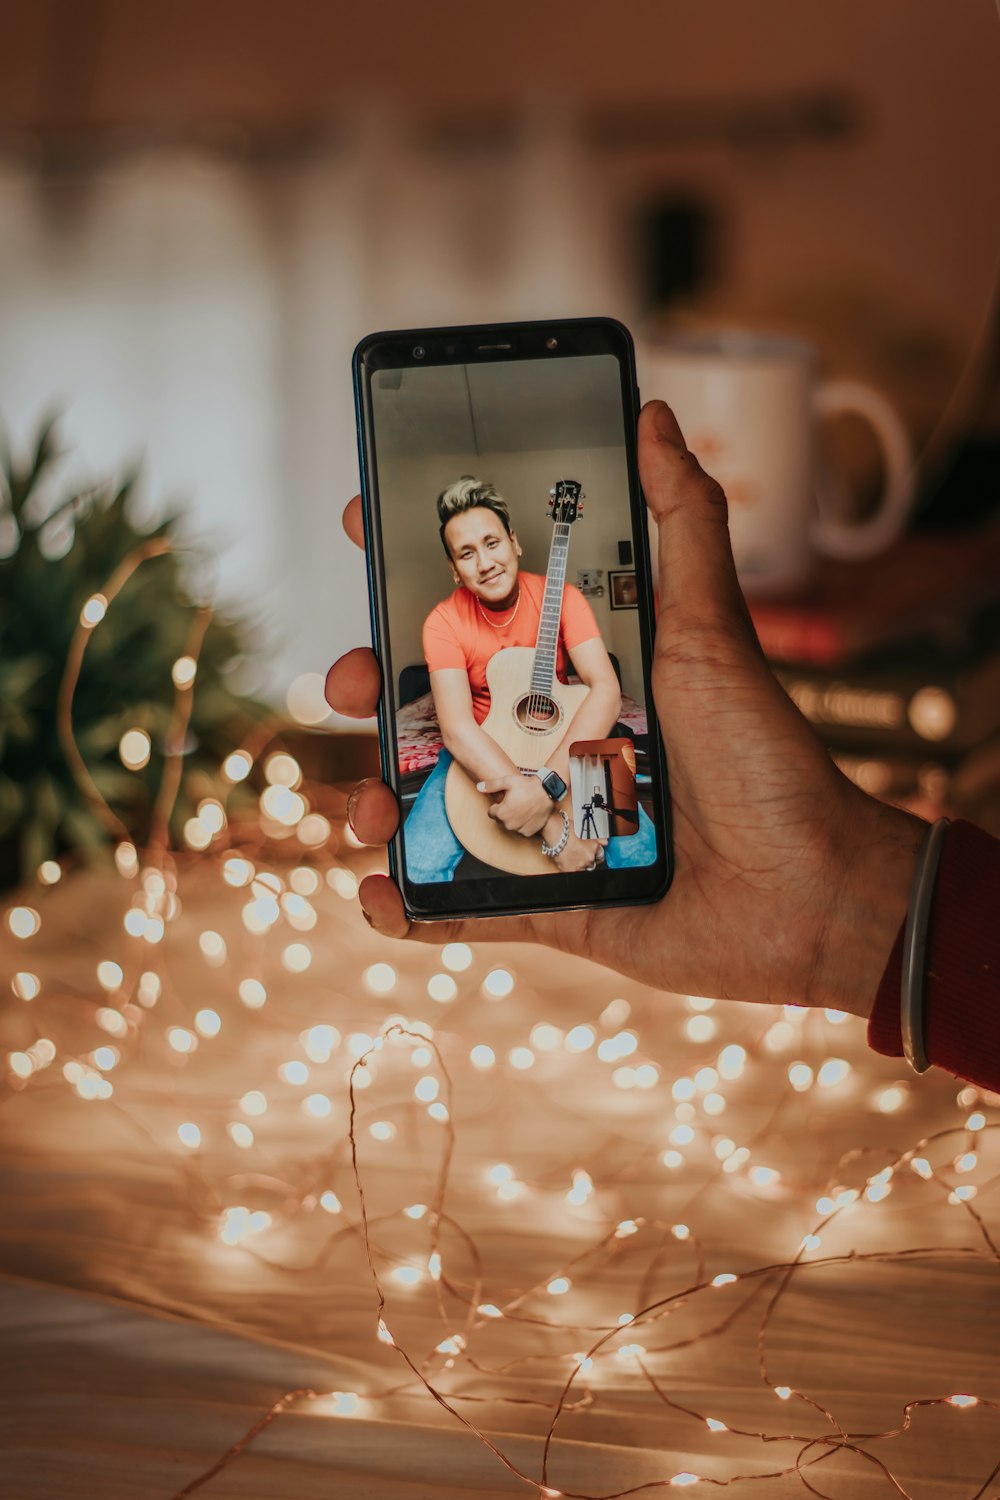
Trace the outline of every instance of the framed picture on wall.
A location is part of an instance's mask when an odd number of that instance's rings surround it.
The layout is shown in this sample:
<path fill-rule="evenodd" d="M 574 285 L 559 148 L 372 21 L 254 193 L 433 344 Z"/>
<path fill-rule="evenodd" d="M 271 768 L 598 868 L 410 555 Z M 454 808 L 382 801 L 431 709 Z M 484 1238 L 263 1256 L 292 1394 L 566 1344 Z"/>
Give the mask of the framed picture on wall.
<path fill-rule="evenodd" d="M 636 573 L 631 570 L 609 570 L 608 574 L 610 595 L 610 609 L 615 610 L 637 610 L 637 596 Z"/>

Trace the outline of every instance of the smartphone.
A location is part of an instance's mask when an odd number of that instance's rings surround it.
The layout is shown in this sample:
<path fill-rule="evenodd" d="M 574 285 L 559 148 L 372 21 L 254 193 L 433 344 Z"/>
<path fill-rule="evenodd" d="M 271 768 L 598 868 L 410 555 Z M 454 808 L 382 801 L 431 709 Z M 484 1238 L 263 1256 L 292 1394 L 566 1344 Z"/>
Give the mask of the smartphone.
<path fill-rule="evenodd" d="M 412 920 L 642 903 L 661 897 L 673 874 L 667 769 L 651 692 L 654 616 L 646 512 L 636 469 L 638 396 L 632 338 L 621 323 L 596 318 L 383 332 L 367 336 L 354 352 L 354 374 L 373 637 L 383 674 L 379 724 L 383 776 L 398 797 L 402 822 L 389 850 L 389 867 Z"/>

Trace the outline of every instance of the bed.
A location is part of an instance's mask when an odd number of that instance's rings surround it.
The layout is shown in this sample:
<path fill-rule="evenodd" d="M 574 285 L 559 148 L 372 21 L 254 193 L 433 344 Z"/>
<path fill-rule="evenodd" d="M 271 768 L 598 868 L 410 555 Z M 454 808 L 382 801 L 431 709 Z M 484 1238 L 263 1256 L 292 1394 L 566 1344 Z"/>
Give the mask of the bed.
<path fill-rule="evenodd" d="M 401 798 L 405 804 L 412 801 L 436 763 L 443 745 L 425 666 L 416 664 L 402 668 L 399 679 L 397 730 Z M 616 732 L 631 738 L 636 748 L 637 778 L 641 787 L 648 786 L 649 776 L 646 715 L 642 706 L 624 692 Z"/>

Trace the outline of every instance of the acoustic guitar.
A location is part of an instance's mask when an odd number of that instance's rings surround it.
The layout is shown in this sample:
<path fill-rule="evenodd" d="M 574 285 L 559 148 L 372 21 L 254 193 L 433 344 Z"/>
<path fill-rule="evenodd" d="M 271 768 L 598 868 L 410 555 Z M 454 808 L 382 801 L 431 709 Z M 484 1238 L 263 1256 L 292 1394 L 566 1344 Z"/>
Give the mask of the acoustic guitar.
<path fill-rule="evenodd" d="M 583 491 L 579 481 L 561 479 L 550 493 L 549 510 L 554 526 L 535 647 L 507 647 L 496 652 L 487 665 L 486 676 L 491 706 L 482 726 L 521 771 L 531 772 L 543 766 L 564 737 L 588 691 L 588 686 L 560 684 L 555 675 L 560 620 L 567 569 L 570 528 L 582 511 Z M 488 815 L 492 798 L 477 791 L 474 779 L 455 761 L 446 776 L 445 801 L 449 823 L 464 848 L 481 861 L 497 869 L 517 875 L 555 874 L 553 862 L 542 853 L 540 838 L 510 833 Z M 569 792 L 558 806 L 573 820 Z"/>

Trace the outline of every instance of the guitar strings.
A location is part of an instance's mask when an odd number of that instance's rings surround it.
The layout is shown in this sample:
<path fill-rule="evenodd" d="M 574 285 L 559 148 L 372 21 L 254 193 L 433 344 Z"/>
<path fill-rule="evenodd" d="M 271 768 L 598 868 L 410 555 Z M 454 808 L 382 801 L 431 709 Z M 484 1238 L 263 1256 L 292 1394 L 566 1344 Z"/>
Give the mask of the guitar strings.
<path fill-rule="evenodd" d="M 556 716 L 556 706 L 551 695 L 542 692 L 532 687 L 529 691 L 527 702 L 527 713 L 528 723 L 523 727 L 540 732 L 551 728 L 553 720 Z M 557 529 L 554 535 L 549 566 L 551 570 L 553 560 L 557 560 L 557 572 L 562 573 L 559 616 L 561 617 L 561 597 L 565 584 L 565 565 L 568 558 L 568 530 L 564 538 L 557 528 L 561 525 L 568 526 L 568 522 L 555 520 Z M 546 585 L 540 610 L 538 633 L 536 637 L 536 655 L 532 676 L 537 670 L 537 655 L 539 641 L 546 626 L 546 610 L 551 612 L 550 589 L 550 578 L 547 570 Z M 559 482 L 557 499 L 563 499 L 561 491 L 564 481 Z M 557 551 L 556 542 L 564 541 L 566 545 Z M 556 648 L 558 643 L 558 616 L 556 626 Z M 538 729 L 531 723 L 532 719 L 539 725 Z M 555 665 L 553 660 L 553 675 Z"/>

